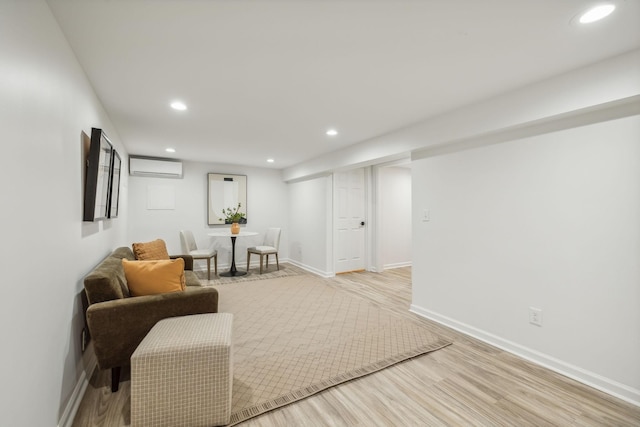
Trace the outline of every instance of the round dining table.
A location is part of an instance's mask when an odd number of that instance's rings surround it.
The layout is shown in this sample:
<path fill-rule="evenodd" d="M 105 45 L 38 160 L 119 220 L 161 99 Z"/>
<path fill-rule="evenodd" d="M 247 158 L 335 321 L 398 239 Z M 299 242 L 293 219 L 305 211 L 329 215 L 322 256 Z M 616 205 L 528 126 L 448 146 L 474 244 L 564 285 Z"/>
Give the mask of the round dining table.
<path fill-rule="evenodd" d="M 231 266 L 229 271 L 220 273 L 219 275 L 225 277 L 229 277 L 242 276 L 247 274 L 247 271 L 240 271 L 236 269 L 235 260 L 235 245 L 237 237 L 243 237 L 254 236 L 258 234 L 257 232 L 247 231 L 241 231 L 236 234 L 232 234 L 229 229 L 208 233 L 209 236 L 214 237 L 230 237 L 232 244 L 232 259 Z"/>

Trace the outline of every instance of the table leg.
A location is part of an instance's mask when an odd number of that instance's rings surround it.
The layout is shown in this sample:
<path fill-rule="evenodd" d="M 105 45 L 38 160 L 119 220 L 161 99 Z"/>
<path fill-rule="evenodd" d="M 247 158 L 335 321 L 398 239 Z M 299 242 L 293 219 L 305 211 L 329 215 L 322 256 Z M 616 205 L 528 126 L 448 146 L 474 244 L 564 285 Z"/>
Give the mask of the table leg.
<path fill-rule="evenodd" d="M 235 260 L 235 250 L 236 236 L 231 236 L 232 246 L 232 258 L 231 267 L 229 271 L 227 272 L 221 273 L 220 276 L 228 277 L 232 277 L 245 275 L 248 274 L 244 271 L 239 271 L 236 269 Z"/>

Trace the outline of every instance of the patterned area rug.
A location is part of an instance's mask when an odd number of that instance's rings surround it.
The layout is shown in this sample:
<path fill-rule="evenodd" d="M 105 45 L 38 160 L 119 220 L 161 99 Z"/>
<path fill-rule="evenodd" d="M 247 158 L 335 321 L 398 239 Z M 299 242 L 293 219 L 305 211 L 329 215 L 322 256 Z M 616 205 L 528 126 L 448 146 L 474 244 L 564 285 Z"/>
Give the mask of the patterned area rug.
<path fill-rule="evenodd" d="M 219 311 L 234 313 L 234 375 L 231 425 L 304 398 L 336 385 L 371 373 L 416 356 L 442 348 L 450 343 L 432 332 L 420 322 L 400 317 L 359 297 L 351 295 L 329 284 L 327 280 L 307 274 L 258 281 L 239 282 L 236 286 L 216 286 L 220 295 Z"/>
<path fill-rule="evenodd" d="M 304 270 L 289 263 L 280 263 L 280 270 L 276 270 L 273 260 L 270 264 L 268 269 L 263 268 L 263 272 L 261 275 L 258 267 L 250 269 L 247 275 L 241 276 L 231 277 L 215 276 L 212 270 L 212 279 L 207 281 L 207 270 L 195 270 L 196 274 L 201 281 L 203 286 L 214 285 L 219 285 L 242 282 L 260 280 L 300 275 L 301 274 L 309 274 Z M 221 273 L 229 269 L 219 269 L 217 273 Z"/>

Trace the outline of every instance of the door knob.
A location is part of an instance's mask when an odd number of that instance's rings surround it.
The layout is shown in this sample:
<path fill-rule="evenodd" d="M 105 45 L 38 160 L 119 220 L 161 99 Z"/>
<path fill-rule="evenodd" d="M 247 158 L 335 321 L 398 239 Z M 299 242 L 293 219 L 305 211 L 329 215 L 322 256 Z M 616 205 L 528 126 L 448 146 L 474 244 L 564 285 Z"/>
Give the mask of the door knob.
<path fill-rule="evenodd" d="M 365 224 L 365 221 L 361 221 L 360 224 L 362 226 L 366 225 Z"/>

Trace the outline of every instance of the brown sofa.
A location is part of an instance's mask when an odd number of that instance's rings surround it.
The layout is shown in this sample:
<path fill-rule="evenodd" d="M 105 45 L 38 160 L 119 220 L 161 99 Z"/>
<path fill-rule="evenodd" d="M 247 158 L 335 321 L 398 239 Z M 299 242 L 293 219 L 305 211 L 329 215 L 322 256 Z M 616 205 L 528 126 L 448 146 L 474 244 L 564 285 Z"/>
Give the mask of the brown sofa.
<path fill-rule="evenodd" d="M 218 302 L 218 294 L 215 289 L 202 287 L 193 270 L 193 258 L 187 255 L 173 256 L 183 258 L 185 262 L 185 276 L 187 287 L 185 291 L 146 296 L 130 297 L 122 265 L 122 258 L 135 260 L 132 250 L 127 247 L 120 247 L 115 250 L 84 278 L 84 286 L 89 306 L 86 313 L 87 322 L 92 339 L 99 369 L 112 369 L 112 391 L 117 391 L 119 385 L 120 367 L 130 365 L 130 357 L 151 328 L 160 320 L 171 317 L 217 312 Z"/>

